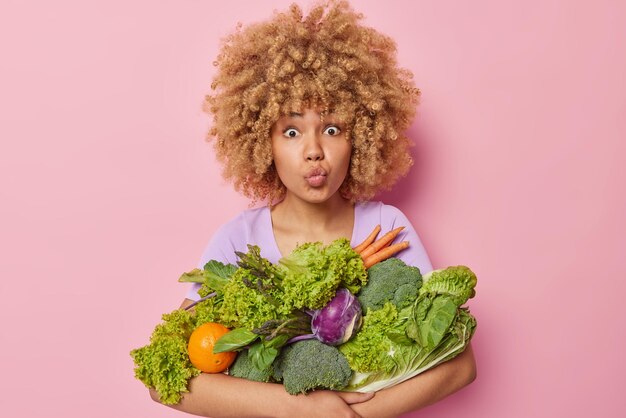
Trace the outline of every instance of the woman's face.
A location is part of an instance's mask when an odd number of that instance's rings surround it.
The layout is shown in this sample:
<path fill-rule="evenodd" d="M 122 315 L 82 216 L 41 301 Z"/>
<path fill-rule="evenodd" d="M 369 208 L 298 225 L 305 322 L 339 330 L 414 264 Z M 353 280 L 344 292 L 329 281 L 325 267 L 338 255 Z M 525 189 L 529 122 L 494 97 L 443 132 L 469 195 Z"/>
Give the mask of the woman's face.
<path fill-rule="evenodd" d="M 307 109 L 302 113 L 294 113 L 280 118 L 274 125 L 271 133 L 272 147 L 274 162 L 278 175 L 287 190 L 287 198 L 296 198 L 312 203 L 319 203 L 324 202 L 334 196 L 338 196 L 338 191 L 347 175 L 351 156 L 351 145 L 345 134 L 345 126 L 331 114 L 325 116 L 322 123 L 319 113 L 314 110 Z"/>

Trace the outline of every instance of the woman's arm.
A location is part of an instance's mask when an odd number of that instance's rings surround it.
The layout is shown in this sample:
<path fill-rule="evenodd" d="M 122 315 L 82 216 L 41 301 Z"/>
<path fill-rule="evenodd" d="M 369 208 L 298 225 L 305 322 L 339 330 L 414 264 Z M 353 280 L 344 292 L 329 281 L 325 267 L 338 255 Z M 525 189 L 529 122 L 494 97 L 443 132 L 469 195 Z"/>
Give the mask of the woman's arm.
<path fill-rule="evenodd" d="M 373 394 L 364 394 L 341 392 L 336 392 L 325 390 L 315 391 L 305 395 L 289 395 L 281 384 L 255 382 L 222 374 L 209 374 L 203 373 L 190 380 L 189 392 L 183 395 L 182 401 L 175 405 L 168 405 L 175 409 L 197 415 L 216 418 L 225 417 L 243 418 L 250 417 L 320 418 L 341 417 L 356 418 L 360 416 L 351 409 L 350 405 L 372 399 Z M 153 400 L 159 401 L 158 395 L 155 390 L 150 390 L 150 394 Z"/>
<path fill-rule="evenodd" d="M 377 418 L 396 417 L 402 414 L 419 409 L 434 403 L 459 390 L 473 381 L 476 376 L 476 367 L 471 343 L 463 352 L 453 359 L 439 365 L 396 386 L 377 392 L 375 397 L 369 401 L 352 406 L 353 410 L 362 417 L 366 418 L 370 417 Z"/>
<path fill-rule="evenodd" d="M 301 418 L 314 417 L 360 417 L 349 406 L 372 399 L 373 394 L 362 394 L 330 391 L 324 390 L 313 392 L 307 395 L 294 396 L 287 393 L 281 384 L 264 383 L 251 381 L 223 374 L 209 374 L 203 373 L 189 381 L 189 392 L 184 394 L 181 401 L 175 405 L 168 405 L 175 409 L 197 415 L 216 418 L 223 417 L 295 417 Z M 159 402 L 158 392 L 151 389 L 150 394 L 153 400 Z M 186 299 L 181 305 L 182 309 L 191 304 L 192 300 Z"/>

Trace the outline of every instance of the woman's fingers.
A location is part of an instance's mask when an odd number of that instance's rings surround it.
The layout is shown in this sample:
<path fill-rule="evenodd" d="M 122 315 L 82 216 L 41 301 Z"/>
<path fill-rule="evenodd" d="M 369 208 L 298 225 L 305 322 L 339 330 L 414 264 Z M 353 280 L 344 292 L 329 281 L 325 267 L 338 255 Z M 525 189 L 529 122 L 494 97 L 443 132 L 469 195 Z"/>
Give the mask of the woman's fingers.
<path fill-rule="evenodd" d="M 342 400 L 348 404 L 353 404 L 365 402 L 373 398 L 374 396 L 374 392 L 367 393 L 349 392 L 336 392 Z"/>
<path fill-rule="evenodd" d="M 295 408 L 288 411 L 288 417 L 297 416 L 300 418 L 362 418 L 349 406 L 367 401 L 373 397 L 374 393 L 358 393 L 344 392 L 329 390 L 315 390 L 305 396 L 301 395 L 295 396 L 291 398 L 295 401 Z"/>

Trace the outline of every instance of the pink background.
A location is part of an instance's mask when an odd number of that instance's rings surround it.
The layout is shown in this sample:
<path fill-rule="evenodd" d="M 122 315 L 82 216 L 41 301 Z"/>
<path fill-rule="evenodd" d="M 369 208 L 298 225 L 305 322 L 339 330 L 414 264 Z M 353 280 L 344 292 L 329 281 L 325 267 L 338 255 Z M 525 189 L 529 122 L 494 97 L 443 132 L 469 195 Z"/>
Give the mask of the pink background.
<path fill-rule="evenodd" d="M 269 17 L 273 8 L 284 9 L 290 1 L 87 1 L 21 2 L 8 0 L 0 8 L 0 182 L 1 291 L 0 318 L 0 401 L 3 417 L 149 417 L 183 416 L 150 400 L 144 386 L 133 378 L 130 349 L 144 344 L 161 314 L 178 306 L 187 288 L 176 281 L 181 272 L 192 269 L 214 229 L 248 205 L 221 180 L 210 146 L 203 140 L 209 121 L 199 108 L 208 89 L 219 42 L 237 23 Z M 413 70 L 424 95 L 418 119 L 409 133 L 416 140 L 414 169 L 385 200 L 402 208 L 413 221 L 436 267 L 464 263 L 479 275 L 478 295 L 469 304 L 480 322 L 473 342 L 479 367 L 476 383 L 411 417 L 617 417 L 626 415 L 624 344 L 624 286 L 626 110 L 626 8 L 621 1 L 384 1 L 353 1 L 353 5 L 367 16 L 366 22 L 397 39 L 401 64 Z"/>

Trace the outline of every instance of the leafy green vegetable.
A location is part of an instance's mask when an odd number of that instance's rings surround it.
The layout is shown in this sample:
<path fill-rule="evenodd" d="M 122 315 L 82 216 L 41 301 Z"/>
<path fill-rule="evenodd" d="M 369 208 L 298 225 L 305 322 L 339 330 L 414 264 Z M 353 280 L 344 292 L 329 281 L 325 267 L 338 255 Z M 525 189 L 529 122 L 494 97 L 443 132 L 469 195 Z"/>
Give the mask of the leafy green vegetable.
<path fill-rule="evenodd" d="M 281 335 L 269 341 L 262 340 L 251 346 L 248 351 L 248 355 L 254 367 L 261 371 L 265 370 L 270 367 L 280 352 L 280 350 L 285 344 L 289 338 L 287 335 Z"/>
<path fill-rule="evenodd" d="M 408 266 L 401 260 L 397 258 L 390 258 L 375 265 L 368 269 L 368 277 L 367 284 L 361 288 L 358 298 L 364 312 L 381 309 L 387 302 L 391 302 L 399 309 L 409 306 L 417 297 L 419 289 L 422 283 L 422 277 L 418 267 Z"/>
<path fill-rule="evenodd" d="M 203 270 L 206 278 L 212 278 L 218 280 L 228 281 L 233 274 L 237 268 L 237 266 L 230 264 L 225 264 L 215 260 L 211 260 L 204 264 Z"/>
<path fill-rule="evenodd" d="M 207 322 L 221 322 L 222 312 L 221 312 L 223 301 L 223 295 L 218 294 L 212 298 L 204 300 L 198 304 L 194 307 L 196 324 L 198 326 Z"/>
<path fill-rule="evenodd" d="M 424 276 L 424 282 L 414 303 L 400 310 L 389 300 L 379 310 L 369 310 L 364 317 L 363 327 L 356 337 L 340 347 L 341 352 L 345 354 L 351 367 L 355 372 L 346 391 L 374 391 L 395 385 L 456 356 L 465 349 L 476 327 L 476 321 L 466 308 L 459 308 L 469 297 L 473 296 L 476 277 L 467 267 L 457 266 L 441 270 Z"/>
<path fill-rule="evenodd" d="M 341 390 L 348 384 L 352 375 L 352 371 L 346 359 L 336 347 L 326 345 L 315 339 L 296 342 L 284 348 L 274 364 L 274 378 L 283 382 L 286 391 L 291 394 L 307 393 L 309 391 L 320 388 L 326 389 Z"/>
<path fill-rule="evenodd" d="M 153 388 L 158 392 L 161 402 L 165 404 L 177 404 L 181 398 L 181 393 L 187 392 L 187 384 L 189 379 L 200 374 L 200 371 L 192 366 L 188 358 L 187 349 L 187 340 L 181 337 L 157 339 L 146 346 L 132 351 L 131 355 L 136 363 L 135 377 L 143 382 L 146 387 Z"/>
<path fill-rule="evenodd" d="M 193 316 L 187 311 L 183 309 L 178 309 L 162 315 L 162 319 L 163 323 L 156 325 L 152 335 L 151 336 L 151 341 L 157 339 L 164 337 L 180 336 L 184 338 L 188 339 L 196 326 Z"/>
<path fill-rule="evenodd" d="M 203 283 L 205 279 L 204 275 L 203 270 L 197 268 L 187 272 L 183 273 L 178 280 L 179 282 L 196 283 Z"/>
<path fill-rule="evenodd" d="M 229 369 L 229 375 L 255 381 L 264 382 L 268 382 L 272 381 L 273 372 L 273 368 L 271 365 L 262 370 L 260 370 L 254 366 L 249 355 L 249 350 L 242 350 L 238 355 L 235 361 Z"/>
<path fill-rule="evenodd" d="M 219 322 L 230 328 L 246 328 L 251 330 L 260 326 L 266 321 L 280 318 L 284 316 L 281 306 L 280 290 L 274 286 L 270 278 L 255 276 L 249 269 L 239 268 L 234 274 L 223 290 L 223 302 L 221 308 L 221 317 Z"/>
<path fill-rule="evenodd" d="M 164 322 L 156 326 L 150 339 L 150 344 L 131 351 L 131 355 L 135 363 L 135 377 L 143 382 L 147 387 L 156 389 L 159 394 L 161 401 L 165 404 L 174 404 L 180 402 L 181 392 L 187 392 L 187 383 L 189 379 L 199 374 L 199 370 L 194 367 L 189 360 L 187 352 L 187 344 L 189 337 L 195 326 L 193 318 L 189 312 L 180 309 L 161 316 Z"/>
<path fill-rule="evenodd" d="M 354 294 L 358 293 L 361 287 L 367 283 L 367 272 L 363 263 L 361 256 L 352 249 L 350 242 L 346 239 L 337 239 L 325 248 L 324 255 L 329 261 L 329 270 L 332 275 L 339 278 L 340 282 L 337 287 L 344 287 Z M 312 310 L 317 308 L 310 307 Z"/>
<path fill-rule="evenodd" d="M 423 284 L 419 291 L 420 296 L 426 294 L 443 294 L 451 296 L 455 305 L 460 306 L 467 302 L 468 299 L 475 296 L 475 287 L 477 283 L 477 279 L 474 273 L 466 266 L 453 266 L 447 268 L 433 271 L 423 276 Z"/>
<path fill-rule="evenodd" d="M 260 337 L 258 335 L 244 328 L 239 328 L 230 331 L 218 339 L 213 348 L 213 352 L 217 353 L 236 350 L 245 347 Z"/>
<path fill-rule="evenodd" d="M 368 372 L 388 371 L 393 368 L 394 364 L 389 353 L 393 345 L 392 341 L 385 334 L 395 328 L 398 317 L 398 312 L 395 306 L 391 303 L 387 302 L 382 309 L 368 312 L 363 318 L 363 324 L 361 330 L 349 341 L 339 347 L 340 351 L 345 355 L 353 371 Z"/>
<path fill-rule="evenodd" d="M 222 263 L 218 261 L 212 260 L 205 264 L 204 269 L 194 269 L 189 272 L 183 273 L 179 279 L 179 282 L 186 282 L 199 283 L 204 284 L 199 292 L 202 297 L 214 291 L 221 291 L 226 284 L 237 269 L 234 265 Z"/>
<path fill-rule="evenodd" d="M 287 305 L 293 309 L 322 309 L 334 296 L 339 287 L 346 287 L 354 293 L 366 282 L 367 276 L 361 257 L 351 248 L 348 239 L 337 239 L 325 248 L 321 242 L 307 243 L 299 246 L 289 255 L 279 260 L 279 266 L 283 275 L 284 300 Z"/>
<path fill-rule="evenodd" d="M 217 291 L 221 291 L 228 282 L 237 269 L 236 266 L 229 264 L 224 264 L 218 261 L 212 260 L 205 264 L 203 271 L 205 279 L 204 283 L 205 291 L 208 295 L 210 289 Z"/>
<path fill-rule="evenodd" d="M 355 371 L 349 385 L 343 390 L 350 391 L 367 392 L 376 391 L 396 385 L 457 356 L 465 349 L 475 330 L 476 322 L 466 309 L 461 308 L 457 312 L 455 319 L 449 331 L 435 348 L 431 350 L 421 347 L 417 344 L 398 343 L 387 337 L 388 349 L 384 354 L 388 357 L 391 366 L 379 371 L 367 372 Z M 402 312 L 410 312 L 410 309 L 406 309 Z M 399 313 L 399 322 L 403 314 Z"/>
<path fill-rule="evenodd" d="M 455 318 L 459 306 L 475 295 L 475 288 L 477 281 L 475 274 L 466 266 L 455 266 L 433 271 L 423 276 L 424 283 L 419 292 L 419 296 L 414 304 L 412 315 L 408 322 L 406 331 L 408 336 L 414 340 L 421 346 L 431 350 L 443 339 Z"/>
<path fill-rule="evenodd" d="M 414 340 L 421 346 L 430 349 L 436 347 L 443 338 L 455 318 L 458 308 L 451 296 L 445 294 L 434 296 L 423 295 L 417 300 L 413 308 L 413 316 L 407 325 L 407 335 Z"/>

